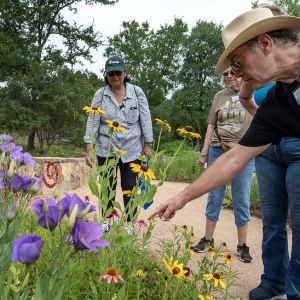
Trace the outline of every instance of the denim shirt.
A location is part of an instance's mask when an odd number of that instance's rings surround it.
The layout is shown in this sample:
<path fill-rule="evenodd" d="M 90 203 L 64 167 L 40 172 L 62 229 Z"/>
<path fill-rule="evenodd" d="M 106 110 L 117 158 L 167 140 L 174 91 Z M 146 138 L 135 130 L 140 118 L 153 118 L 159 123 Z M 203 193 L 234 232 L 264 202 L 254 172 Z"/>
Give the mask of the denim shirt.
<path fill-rule="evenodd" d="M 105 110 L 107 113 L 101 116 L 95 114 L 94 121 L 94 137 L 93 144 L 99 144 L 98 152 L 97 155 L 101 157 L 111 157 L 115 156 L 112 150 L 116 148 L 127 152 L 125 156 L 121 157 L 122 162 L 126 163 L 136 160 L 142 153 L 144 142 L 152 143 L 153 141 L 152 122 L 148 102 L 142 88 L 126 83 L 126 94 L 121 107 L 112 92 L 111 87 L 107 85 L 101 88 L 95 93 L 91 106 L 99 107 Z M 112 138 L 110 153 L 108 155 L 109 137 L 109 128 L 105 121 L 105 120 L 118 121 L 121 127 L 125 128 L 126 132 L 114 132 Z M 91 144 L 92 143 L 90 131 L 92 131 L 93 121 L 92 114 L 89 114 L 87 121 L 86 132 L 84 138 L 85 143 Z"/>

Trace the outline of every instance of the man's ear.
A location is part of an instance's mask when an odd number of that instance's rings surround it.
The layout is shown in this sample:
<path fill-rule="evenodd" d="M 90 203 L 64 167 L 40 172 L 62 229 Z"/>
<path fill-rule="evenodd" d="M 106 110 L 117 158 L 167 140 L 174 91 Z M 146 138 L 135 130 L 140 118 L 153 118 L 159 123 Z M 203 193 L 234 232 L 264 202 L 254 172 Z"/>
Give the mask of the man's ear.
<path fill-rule="evenodd" d="M 260 34 L 258 38 L 258 48 L 259 46 L 262 50 L 264 54 L 269 54 L 271 51 L 273 47 L 274 43 L 273 39 L 267 34 Z"/>

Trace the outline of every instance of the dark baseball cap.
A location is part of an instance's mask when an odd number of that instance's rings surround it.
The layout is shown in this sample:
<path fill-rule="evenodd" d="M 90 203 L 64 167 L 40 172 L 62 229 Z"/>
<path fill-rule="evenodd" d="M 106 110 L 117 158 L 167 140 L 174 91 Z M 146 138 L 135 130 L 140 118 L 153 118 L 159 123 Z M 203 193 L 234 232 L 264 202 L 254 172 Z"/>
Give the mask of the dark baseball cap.
<path fill-rule="evenodd" d="M 113 56 L 109 58 L 108 59 L 105 64 L 105 71 L 106 73 L 114 71 L 124 71 L 126 68 L 124 63 L 122 59 L 118 56 Z"/>

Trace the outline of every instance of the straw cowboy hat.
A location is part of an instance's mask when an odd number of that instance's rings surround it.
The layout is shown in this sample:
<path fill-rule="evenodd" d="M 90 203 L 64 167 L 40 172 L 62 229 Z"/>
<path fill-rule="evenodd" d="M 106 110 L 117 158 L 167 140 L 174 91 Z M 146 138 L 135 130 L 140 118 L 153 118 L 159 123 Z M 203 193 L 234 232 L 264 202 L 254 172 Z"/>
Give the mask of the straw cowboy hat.
<path fill-rule="evenodd" d="M 218 74 L 225 70 L 230 64 L 230 60 L 228 59 L 228 55 L 242 44 L 259 35 L 265 33 L 276 30 L 283 29 L 287 29 L 293 32 L 300 32 L 300 18 L 296 17 L 289 16 L 283 15 L 274 16 L 272 12 L 269 8 L 256 8 L 258 9 L 253 9 L 242 14 L 237 17 L 226 26 L 222 32 L 222 38 L 225 48 L 224 52 L 219 59 L 215 68 L 216 74 Z"/>

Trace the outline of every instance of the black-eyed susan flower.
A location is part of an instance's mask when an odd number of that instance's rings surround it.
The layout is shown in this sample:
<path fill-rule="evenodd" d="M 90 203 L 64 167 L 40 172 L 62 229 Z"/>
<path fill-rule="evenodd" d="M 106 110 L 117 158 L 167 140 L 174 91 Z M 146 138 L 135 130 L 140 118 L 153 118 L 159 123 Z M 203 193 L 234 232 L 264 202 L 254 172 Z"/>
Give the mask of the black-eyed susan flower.
<path fill-rule="evenodd" d="M 115 207 L 114 209 L 113 207 L 111 214 L 112 216 L 118 219 L 122 218 L 121 217 L 121 216 Z"/>
<path fill-rule="evenodd" d="M 97 114 L 102 115 L 106 113 L 106 111 L 98 107 L 92 106 L 84 106 L 83 109 L 85 111 L 88 113 Z"/>
<path fill-rule="evenodd" d="M 221 286 L 222 288 L 226 289 L 226 285 L 222 279 L 223 275 L 222 277 L 220 274 L 215 273 L 213 274 L 205 274 L 204 277 L 205 280 L 213 280 L 214 287 L 216 287 Z"/>
<path fill-rule="evenodd" d="M 144 271 L 142 269 L 138 269 L 136 272 L 136 277 L 138 278 L 142 278 L 144 275 Z"/>
<path fill-rule="evenodd" d="M 216 255 L 215 248 L 211 246 L 209 246 L 208 249 L 208 253 L 213 257 Z"/>
<path fill-rule="evenodd" d="M 173 257 L 171 257 L 169 263 L 163 258 L 163 261 L 168 271 L 174 276 L 179 279 L 185 279 L 185 273 L 188 271 L 183 269 L 183 265 L 182 263 L 178 263 L 178 260 L 176 260 L 173 264 Z"/>
<path fill-rule="evenodd" d="M 106 120 L 105 121 L 109 128 L 110 128 L 114 131 L 119 132 L 124 132 L 127 130 L 123 127 L 121 127 L 119 122 L 118 121 L 114 121 Z"/>
<path fill-rule="evenodd" d="M 216 299 L 212 296 L 208 295 L 199 295 L 199 300 L 213 300 Z"/>
<path fill-rule="evenodd" d="M 120 156 L 125 156 L 127 152 L 128 151 L 124 151 L 116 148 L 113 150 L 114 153 Z"/>
<path fill-rule="evenodd" d="M 113 267 L 109 267 L 104 274 L 100 275 L 98 279 L 99 281 L 103 279 L 105 280 L 106 279 L 109 284 L 113 281 L 116 283 L 119 281 L 123 281 L 124 283 L 124 280 L 122 276 L 118 274 L 117 270 Z"/>
<path fill-rule="evenodd" d="M 178 226 L 178 231 L 183 232 L 189 231 L 188 230 L 188 229 L 187 225 L 183 225 L 179 227 Z"/>
<path fill-rule="evenodd" d="M 171 128 L 172 129 L 170 124 L 165 120 L 163 120 L 156 118 L 155 120 L 156 124 L 164 128 L 167 132 L 171 132 Z"/>
<path fill-rule="evenodd" d="M 226 264 L 231 265 L 232 263 L 232 259 L 231 255 L 223 255 L 222 257 Z"/>
<path fill-rule="evenodd" d="M 189 267 L 185 266 L 184 265 L 183 269 L 185 272 L 185 274 L 184 274 L 187 280 L 188 277 L 189 279 L 189 277 L 191 273 L 191 269 Z"/>
<path fill-rule="evenodd" d="M 152 179 L 156 179 L 156 178 L 153 172 L 145 165 L 141 165 L 133 163 L 130 163 L 130 166 L 133 172 L 138 173 L 138 176 L 144 176 L 145 180 L 147 180 L 147 178 Z"/>
<path fill-rule="evenodd" d="M 202 137 L 201 136 L 199 133 L 197 133 L 192 131 L 192 127 L 191 126 L 187 126 L 183 128 L 178 128 L 177 130 L 179 134 L 180 135 L 184 137 L 197 139 Z"/>
<path fill-rule="evenodd" d="M 194 247 L 193 246 L 189 246 L 191 247 L 187 248 L 187 250 L 190 254 L 194 255 L 192 254 L 195 254 Z"/>

